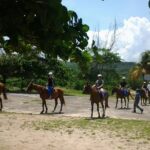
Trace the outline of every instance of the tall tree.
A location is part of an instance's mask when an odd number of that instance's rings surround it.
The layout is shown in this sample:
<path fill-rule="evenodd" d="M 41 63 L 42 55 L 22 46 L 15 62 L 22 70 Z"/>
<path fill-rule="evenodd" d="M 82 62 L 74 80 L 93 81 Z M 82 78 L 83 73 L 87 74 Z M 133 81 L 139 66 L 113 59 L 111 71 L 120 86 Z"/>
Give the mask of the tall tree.
<path fill-rule="evenodd" d="M 27 44 L 35 45 L 37 48 L 47 54 L 47 56 L 55 58 L 59 57 L 64 59 L 68 59 L 71 54 L 77 51 L 81 51 L 87 46 L 88 42 L 88 37 L 86 32 L 89 30 L 88 26 L 82 23 L 82 19 L 78 18 L 77 14 L 73 11 L 68 11 L 66 7 L 61 4 L 61 0 L 42 0 L 38 1 L 32 0 L 1 0 L 0 3 L 0 40 L 4 36 L 8 36 L 9 40 L 7 43 L 7 51 L 15 51 L 20 52 L 20 41 L 24 41 Z"/>
<path fill-rule="evenodd" d="M 141 61 L 134 66 L 131 70 L 130 75 L 132 80 L 137 80 L 140 76 L 144 76 L 144 74 L 150 74 L 150 50 L 148 50 L 146 51 L 141 54 Z"/>

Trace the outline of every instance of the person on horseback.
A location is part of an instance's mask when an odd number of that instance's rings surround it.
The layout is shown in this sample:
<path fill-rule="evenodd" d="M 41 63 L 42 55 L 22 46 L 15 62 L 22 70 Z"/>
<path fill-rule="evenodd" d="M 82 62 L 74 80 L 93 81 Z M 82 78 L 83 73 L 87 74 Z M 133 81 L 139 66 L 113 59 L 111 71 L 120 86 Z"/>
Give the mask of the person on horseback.
<path fill-rule="evenodd" d="M 144 81 L 141 88 L 145 93 L 146 97 L 148 97 L 148 92 L 147 83 Z"/>
<path fill-rule="evenodd" d="M 122 80 L 120 83 L 120 89 L 121 89 L 123 94 L 126 95 L 127 95 L 127 87 L 126 76 L 125 78 L 123 75 Z"/>
<path fill-rule="evenodd" d="M 95 84 L 100 94 L 100 96 L 104 97 L 104 88 L 103 90 L 104 80 L 102 79 L 102 75 L 100 74 L 97 75 L 97 79 L 95 83 Z"/>
<path fill-rule="evenodd" d="M 51 100 L 51 96 L 54 89 L 54 83 L 53 74 L 54 73 L 50 72 L 48 74 L 48 91 L 49 97 Z"/>

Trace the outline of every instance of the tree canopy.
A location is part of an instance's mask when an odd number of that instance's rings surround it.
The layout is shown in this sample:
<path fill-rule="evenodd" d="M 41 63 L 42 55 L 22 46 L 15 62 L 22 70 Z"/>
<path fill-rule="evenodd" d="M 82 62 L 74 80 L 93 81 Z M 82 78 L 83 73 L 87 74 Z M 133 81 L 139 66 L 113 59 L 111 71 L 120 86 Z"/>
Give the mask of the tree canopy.
<path fill-rule="evenodd" d="M 10 51 L 15 51 L 19 52 L 22 48 L 20 43 L 23 41 L 26 44 L 30 44 L 36 46 L 39 51 L 42 51 L 48 54 L 48 56 L 57 58 L 58 56 L 63 59 L 67 59 L 73 54 L 83 50 L 87 46 L 88 42 L 88 37 L 86 32 L 88 31 L 89 27 L 82 23 L 82 19 L 78 18 L 77 14 L 73 11 L 68 11 L 66 7 L 61 4 L 61 0 L 36 0 L 38 1 L 32 0 L 1 0 L 0 3 L 0 42 L 3 43 L 3 37 L 8 35 L 9 40 L 5 46 L 5 50 Z"/>
<path fill-rule="evenodd" d="M 144 52 L 141 54 L 141 61 L 138 63 L 132 68 L 130 76 L 131 76 L 131 79 L 136 80 L 142 75 L 146 74 L 150 74 L 150 50 L 148 50 Z"/>

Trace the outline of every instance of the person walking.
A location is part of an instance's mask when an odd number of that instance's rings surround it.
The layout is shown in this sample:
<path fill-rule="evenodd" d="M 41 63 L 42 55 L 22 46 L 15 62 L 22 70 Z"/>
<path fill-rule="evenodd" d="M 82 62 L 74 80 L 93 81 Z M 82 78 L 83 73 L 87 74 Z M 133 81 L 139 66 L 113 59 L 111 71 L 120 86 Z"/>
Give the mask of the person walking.
<path fill-rule="evenodd" d="M 140 99 L 141 101 L 140 89 L 136 89 L 135 99 L 134 104 L 133 113 L 136 113 L 136 108 L 137 108 L 141 111 L 141 115 L 143 112 L 143 107 L 142 109 L 139 105 Z"/>

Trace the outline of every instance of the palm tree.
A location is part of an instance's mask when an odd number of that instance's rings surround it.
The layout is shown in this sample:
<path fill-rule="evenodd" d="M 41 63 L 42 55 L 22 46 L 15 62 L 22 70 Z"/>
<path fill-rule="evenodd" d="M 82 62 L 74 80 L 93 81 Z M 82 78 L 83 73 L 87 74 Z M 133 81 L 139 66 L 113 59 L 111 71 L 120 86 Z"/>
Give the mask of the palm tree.
<path fill-rule="evenodd" d="M 144 75 L 146 74 L 150 74 L 150 50 L 146 51 L 141 54 L 141 59 L 140 63 L 136 64 L 131 70 L 130 75 L 132 80 L 135 80 L 140 79 L 138 78 L 142 76 L 144 80 Z"/>

